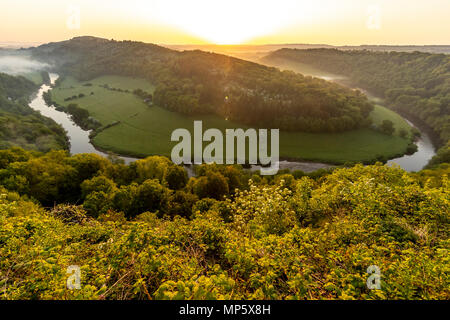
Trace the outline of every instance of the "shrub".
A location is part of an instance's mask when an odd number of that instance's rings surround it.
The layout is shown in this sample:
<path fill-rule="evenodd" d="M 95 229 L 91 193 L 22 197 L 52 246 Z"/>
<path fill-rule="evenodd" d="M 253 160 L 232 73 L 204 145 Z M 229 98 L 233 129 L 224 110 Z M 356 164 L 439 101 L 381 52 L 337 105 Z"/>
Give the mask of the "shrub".
<path fill-rule="evenodd" d="M 60 219 L 65 223 L 70 224 L 82 224 L 86 222 L 88 220 L 86 215 L 86 211 L 82 208 L 78 206 L 70 205 L 58 205 L 51 210 L 51 214 Z"/>

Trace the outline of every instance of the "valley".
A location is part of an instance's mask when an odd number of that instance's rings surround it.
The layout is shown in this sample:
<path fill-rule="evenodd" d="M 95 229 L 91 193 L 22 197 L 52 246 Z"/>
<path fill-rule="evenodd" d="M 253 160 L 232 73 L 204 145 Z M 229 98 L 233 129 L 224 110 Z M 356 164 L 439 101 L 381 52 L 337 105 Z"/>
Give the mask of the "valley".
<path fill-rule="evenodd" d="M 69 49 L 75 53 L 76 60 L 93 66 L 82 75 L 79 65 L 72 62 L 62 62 L 58 68 L 63 74 L 51 93 L 51 100 L 62 110 L 72 104 L 88 111 L 90 119 L 96 124 L 90 127 L 96 130 L 91 139 L 97 149 L 133 157 L 144 157 L 150 155 L 169 155 L 174 144 L 169 139 L 171 132 L 178 128 L 192 128 L 194 120 L 202 120 L 206 128 L 217 128 L 221 130 L 239 128 L 260 127 L 281 128 L 280 143 L 280 155 L 283 160 L 317 162 L 341 165 L 347 163 L 385 161 L 404 155 L 410 147 L 410 126 L 398 115 L 372 102 L 366 102 L 355 92 L 338 85 L 318 79 L 276 71 L 271 68 L 220 55 L 210 54 L 195 51 L 182 53 L 141 43 L 122 43 L 87 37 L 60 43 L 47 45 L 32 50 L 32 55 L 42 60 L 44 53 L 49 57 L 64 59 Z M 302 97 L 295 105 L 283 108 L 277 107 L 274 99 L 280 99 L 281 104 L 291 103 L 291 92 L 284 97 L 270 93 L 281 83 L 269 83 L 263 79 L 273 73 L 289 86 L 289 81 L 300 81 L 311 93 Z M 115 61 L 121 65 L 114 75 L 108 75 L 108 69 L 103 67 L 106 63 L 87 51 L 91 47 L 100 52 L 110 47 L 117 51 L 116 57 L 108 58 L 108 63 Z M 392 121 L 396 134 L 388 135 L 374 129 L 385 120 Z M 124 59 L 124 50 L 136 51 L 136 60 L 144 61 L 141 70 L 135 69 L 135 63 Z M 314 112 L 322 117 L 330 117 L 328 122 L 319 119 L 309 119 L 313 113 L 308 110 L 311 99 L 321 101 Z M 154 96 L 150 105 L 131 92 L 139 88 Z M 343 95 L 349 95 L 349 108 L 362 108 L 363 115 L 359 116 L 347 112 Z M 324 92 L 324 98 L 312 98 L 324 89 L 333 91 L 336 101 L 328 101 L 333 96 Z M 169 86 L 166 79 L 169 73 L 179 74 L 184 80 L 171 81 Z M 217 89 L 211 89 L 205 79 L 217 77 Z M 231 98 L 233 106 L 218 102 L 224 95 Z M 222 88 L 234 88 L 241 81 L 243 88 L 250 86 L 246 91 Z M 171 59 L 181 65 L 174 70 L 170 65 Z M 251 84 L 246 78 L 252 79 L 259 76 L 256 83 Z M 341 111 L 333 111 L 337 104 L 342 104 Z M 407 135 L 398 135 L 402 129 L 406 131 Z M 248 121 L 250 115 L 258 115 L 259 120 L 255 117 Z M 355 103 L 365 105 L 356 107 L 350 105 Z M 246 112 L 245 101 L 251 108 Z M 132 72 L 134 76 L 119 75 Z M 288 113 L 297 114 L 290 119 Z M 229 69 L 222 74 L 221 68 Z M 370 109 L 366 120 L 364 114 Z M 243 71 L 249 72 L 242 78 Z M 195 90 L 191 89 L 199 81 Z M 270 109 L 275 113 L 270 116 Z M 371 121 L 374 127 L 368 126 Z"/>
<path fill-rule="evenodd" d="M 64 301 L 62 315 L 72 309 L 67 300 L 98 301 L 100 318 L 116 311 L 161 313 L 167 319 L 210 318 L 290 319 L 301 311 L 328 318 L 353 314 L 355 305 L 371 311 L 374 303 L 384 312 L 398 300 L 400 312 L 423 310 L 422 300 L 450 300 L 450 57 L 449 30 L 450 2 L 446 0 L 375 1 L 370 0 L 314 1 L 183 1 L 179 0 L 125 1 L 0 1 L 0 263 L 0 300 L 15 316 L 29 300 L 35 309 L 43 301 L 52 301 L 50 314 L 60 299 Z M 353 300 L 336 304 L 333 300 Z"/>
<path fill-rule="evenodd" d="M 53 100 L 58 104 L 66 107 L 71 103 L 76 103 L 82 108 L 88 110 L 91 116 L 96 119 L 104 126 L 119 122 L 115 125 L 102 131 L 92 139 L 93 144 L 101 150 L 106 150 L 123 155 L 137 157 L 144 157 L 150 155 L 161 155 L 170 156 L 170 152 L 175 143 L 170 142 L 170 133 L 177 128 L 193 128 L 193 120 L 202 120 L 206 128 L 218 128 L 222 130 L 247 127 L 232 121 L 227 121 L 215 115 L 187 116 L 172 112 L 158 106 L 149 106 L 140 99 L 129 93 L 109 90 L 102 87 L 105 83 L 112 88 L 119 88 L 123 90 L 134 90 L 138 88 L 152 92 L 154 87 L 148 82 L 131 78 L 114 76 L 104 76 L 89 81 L 79 82 L 71 77 L 66 78 L 55 88 L 51 91 Z M 390 159 L 404 153 L 408 145 L 408 140 L 397 136 L 388 136 L 370 129 L 361 129 L 337 134 L 326 133 L 280 132 L 280 154 L 283 159 L 325 162 L 333 164 L 343 164 L 347 162 L 370 162 L 378 158 Z M 395 125 L 396 130 L 409 129 L 409 125 L 398 115 L 380 106 L 376 106 L 371 116 L 375 123 L 379 123 L 383 120 L 388 119 L 392 120 Z M 68 97 L 76 96 L 84 93 L 84 97 L 70 101 L 63 101 Z M 85 86 L 88 82 L 93 86 Z"/>

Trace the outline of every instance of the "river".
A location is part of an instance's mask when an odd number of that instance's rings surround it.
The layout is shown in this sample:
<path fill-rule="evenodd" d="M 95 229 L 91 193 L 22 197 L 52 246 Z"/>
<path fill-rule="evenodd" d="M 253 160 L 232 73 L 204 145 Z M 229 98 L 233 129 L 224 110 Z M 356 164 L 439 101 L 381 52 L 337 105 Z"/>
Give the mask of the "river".
<path fill-rule="evenodd" d="M 390 160 L 386 163 L 389 165 L 398 165 L 407 171 L 412 172 L 416 172 L 422 170 L 428 163 L 431 158 L 436 154 L 436 150 L 433 144 L 431 139 L 427 133 L 419 128 L 413 123 L 407 119 L 403 118 L 411 127 L 415 128 L 421 132 L 421 135 L 415 143 L 418 148 L 417 152 L 412 155 L 405 155 L 401 157 Z M 360 88 L 353 88 L 361 91 L 374 103 L 380 105 L 384 105 L 384 99 L 371 93 L 364 89 Z M 336 81 L 344 85 L 346 85 L 341 79 L 332 79 L 328 81 Z M 348 87 L 352 86 L 347 85 Z M 329 76 L 326 78 L 330 78 Z"/>
<path fill-rule="evenodd" d="M 392 165 L 396 164 L 406 170 L 410 172 L 416 172 L 422 170 L 436 153 L 436 150 L 428 134 L 421 130 L 421 136 L 416 142 L 417 148 L 418 146 L 418 151 L 412 155 L 405 155 L 401 157 L 388 161 L 388 165 Z M 405 119 L 411 126 L 416 128 L 419 130 L 413 123 Z"/>
<path fill-rule="evenodd" d="M 69 114 L 57 110 L 53 107 L 47 106 L 43 98 L 43 93 L 51 89 L 52 88 L 48 85 L 43 84 L 40 88 L 37 94 L 30 104 L 31 109 L 38 111 L 43 115 L 52 119 L 66 130 L 70 141 L 70 154 L 89 153 L 94 153 L 108 158 L 109 155 L 96 149 L 91 143 L 89 137 L 90 131 L 86 131 L 82 129 L 72 121 Z M 59 75 L 50 72 L 50 79 L 53 85 Z M 126 163 L 130 163 L 138 159 L 127 157 L 121 157 Z"/>
<path fill-rule="evenodd" d="M 43 98 L 43 93 L 51 89 L 49 85 L 44 84 L 40 88 L 37 94 L 31 102 L 30 107 L 36 111 L 40 111 L 42 115 L 51 118 L 66 130 L 70 141 L 70 154 L 89 153 L 94 153 L 108 158 L 108 154 L 98 150 L 91 144 L 89 137 L 90 131 L 86 131 L 81 128 L 72 121 L 69 114 L 57 110 L 52 106 L 47 106 Z M 421 138 L 417 141 L 418 151 L 413 155 L 408 155 L 388 161 L 388 165 L 397 164 L 407 171 L 420 171 L 435 154 L 435 150 L 429 136 L 423 131 Z M 305 172 L 311 172 L 320 169 L 331 168 L 329 164 L 306 162 L 280 161 L 280 169 L 301 170 Z M 137 160 L 136 158 L 126 157 L 120 156 L 128 164 Z M 54 73 L 49 73 L 52 85 L 59 76 Z M 195 175 L 191 166 L 186 166 L 189 176 Z M 332 81 L 334 78 L 327 75 L 322 77 Z M 253 166 L 251 170 L 254 171 L 261 168 L 258 166 Z"/>
<path fill-rule="evenodd" d="M 300 73 L 307 76 L 311 76 L 323 79 L 328 81 L 332 81 L 348 87 L 352 89 L 357 89 L 366 94 L 371 101 L 379 105 L 383 105 L 384 99 L 373 94 L 364 89 L 352 86 L 348 81 L 348 79 L 344 76 L 339 75 L 322 71 L 308 65 L 296 62 L 294 63 L 284 60 L 277 60 L 273 61 L 258 61 L 261 63 L 265 64 L 285 70 L 289 70 Z M 405 155 L 401 157 L 393 159 L 387 162 L 390 165 L 398 165 L 405 170 L 411 172 L 416 172 L 422 170 L 428 163 L 431 158 L 436 154 L 436 150 L 429 135 L 415 125 L 410 120 L 405 119 L 411 126 L 417 128 L 421 133 L 421 137 L 415 142 L 418 147 L 418 151 L 412 155 Z"/>

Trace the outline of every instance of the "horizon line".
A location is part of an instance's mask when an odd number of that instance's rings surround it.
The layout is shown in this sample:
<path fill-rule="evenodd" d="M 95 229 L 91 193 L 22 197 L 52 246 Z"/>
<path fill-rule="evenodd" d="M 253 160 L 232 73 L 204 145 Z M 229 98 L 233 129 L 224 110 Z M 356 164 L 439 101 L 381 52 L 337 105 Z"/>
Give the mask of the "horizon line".
<path fill-rule="evenodd" d="M 70 38 L 61 40 L 39 41 L 4 41 L 0 40 L 0 47 L 7 44 L 16 45 L 22 44 L 25 45 L 29 44 L 40 45 L 55 42 L 67 41 L 76 38 L 90 37 L 108 40 L 140 42 L 150 44 L 154 44 L 162 46 L 215 46 L 222 47 L 251 46 L 255 47 L 272 46 L 298 46 L 302 45 L 317 46 L 344 47 L 362 47 L 366 46 L 381 47 L 385 46 L 396 47 L 441 47 L 450 46 L 450 43 L 446 44 L 394 44 L 390 43 L 376 44 L 370 44 L 366 43 L 360 44 L 340 44 L 318 43 L 303 43 L 299 42 L 285 43 L 269 43 L 259 44 L 245 43 L 229 44 L 207 43 L 161 43 L 142 40 L 127 40 L 84 35 L 86 36 L 77 36 Z"/>

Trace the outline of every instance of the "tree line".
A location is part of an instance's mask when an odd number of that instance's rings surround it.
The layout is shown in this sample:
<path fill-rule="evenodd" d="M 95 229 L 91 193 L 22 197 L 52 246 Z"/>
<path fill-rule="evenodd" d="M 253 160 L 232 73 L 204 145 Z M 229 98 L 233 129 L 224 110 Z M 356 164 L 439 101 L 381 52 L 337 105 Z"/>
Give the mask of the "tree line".
<path fill-rule="evenodd" d="M 9 190 L 35 199 L 45 206 L 50 206 L 56 203 L 82 203 L 86 211 L 93 217 L 112 211 L 123 212 L 128 219 L 147 211 L 158 212 L 162 216 L 180 215 L 190 218 L 192 205 L 199 200 L 207 198 L 223 201 L 224 197 L 233 195 L 236 189 L 246 188 L 249 178 L 257 181 L 271 181 L 269 177 L 265 178 L 257 174 L 252 174 L 239 166 L 202 165 L 196 168 L 197 177 L 188 178 L 185 168 L 174 164 L 166 157 L 154 156 L 126 165 L 119 159 L 112 156 L 108 159 L 95 154 L 79 154 L 71 156 L 65 151 L 53 151 L 46 153 L 38 153 L 15 147 L 7 150 L 0 150 L 0 184 Z M 316 178 L 328 173 L 325 169 L 309 175 Z M 297 171 L 293 176 L 298 177 L 306 176 L 305 172 Z"/>

